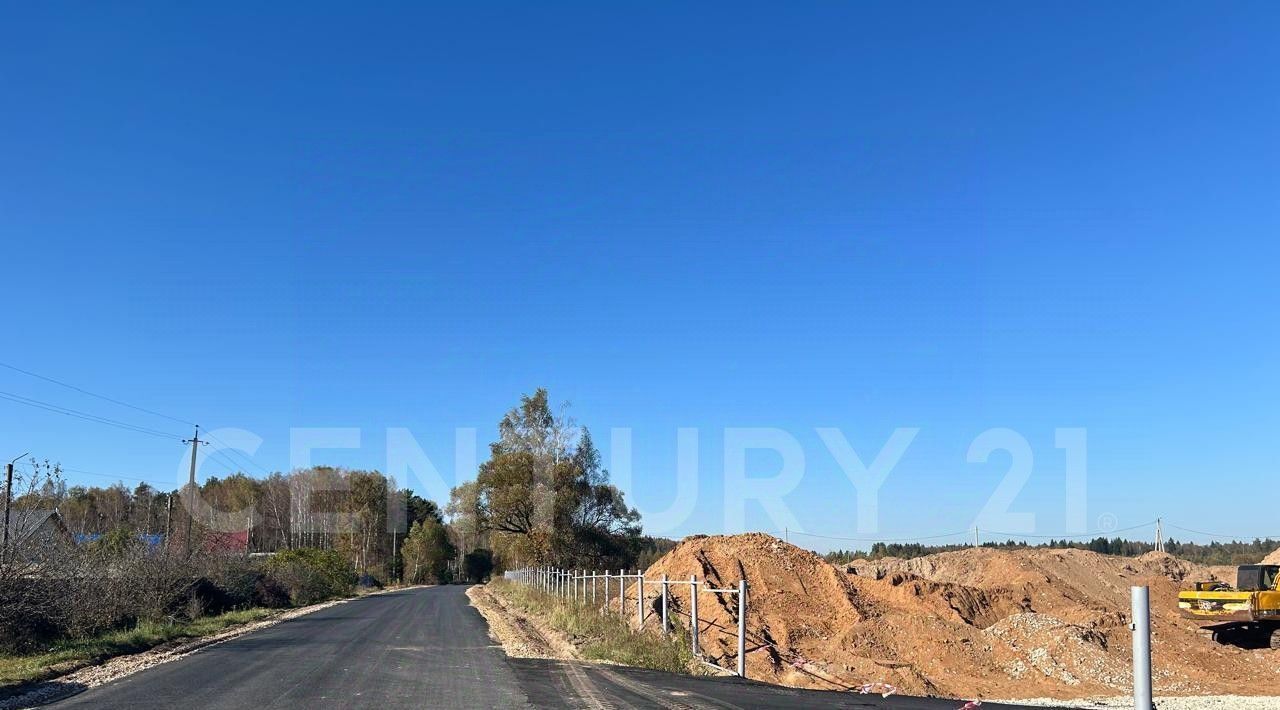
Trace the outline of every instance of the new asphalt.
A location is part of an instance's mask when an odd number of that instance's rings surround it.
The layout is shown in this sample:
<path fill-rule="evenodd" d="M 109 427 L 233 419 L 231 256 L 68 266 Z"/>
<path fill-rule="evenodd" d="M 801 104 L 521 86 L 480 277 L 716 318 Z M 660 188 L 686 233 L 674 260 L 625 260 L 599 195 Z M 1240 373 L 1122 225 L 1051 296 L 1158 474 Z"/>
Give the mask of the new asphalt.
<path fill-rule="evenodd" d="M 892 708 L 902 710 L 958 710 L 964 701 L 788 689 L 740 679 L 694 677 L 601 664 L 508 658 L 488 635 L 486 622 L 470 605 L 463 586 L 439 586 L 373 595 L 337 605 L 197 651 L 191 655 L 79 693 L 54 705 L 59 708 L 208 708 L 215 709 L 430 708 Z M 983 704 L 983 710 L 1018 706 Z"/>

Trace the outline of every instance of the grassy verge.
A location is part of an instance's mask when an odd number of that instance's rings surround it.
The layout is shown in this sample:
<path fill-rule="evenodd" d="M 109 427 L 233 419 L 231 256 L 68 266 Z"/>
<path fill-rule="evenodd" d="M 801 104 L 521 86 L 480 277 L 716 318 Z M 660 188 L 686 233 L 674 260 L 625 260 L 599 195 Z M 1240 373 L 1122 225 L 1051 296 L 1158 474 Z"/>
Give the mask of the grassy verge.
<path fill-rule="evenodd" d="M 190 622 L 173 624 L 144 622 L 131 629 L 114 631 L 90 638 L 57 642 L 47 652 L 25 655 L 0 655 L 0 689 L 50 678 L 82 666 L 100 662 L 113 657 L 147 650 L 169 641 L 207 636 L 232 627 L 268 618 L 278 611 L 269 609 L 255 608 L 202 618 Z"/>
<path fill-rule="evenodd" d="M 655 629 L 635 630 L 626 621 L 612 614 L 602 614 L 596 609 L 498 578 L 487 587 L 513 608 L 566 635 L 584 658 L 679 673 L 699 672 L 700 667 L 691 653 L 689 635 L 682 629 L 675 630 L 668 638 Z"/>

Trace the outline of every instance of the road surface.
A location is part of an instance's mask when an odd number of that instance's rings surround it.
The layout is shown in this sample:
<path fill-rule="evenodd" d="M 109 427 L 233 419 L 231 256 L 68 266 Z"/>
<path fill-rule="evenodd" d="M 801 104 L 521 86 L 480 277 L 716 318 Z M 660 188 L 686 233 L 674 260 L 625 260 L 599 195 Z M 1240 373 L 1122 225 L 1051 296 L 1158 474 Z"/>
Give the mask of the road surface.
<path fill-rule="evenodd" d="M 477 708 L 815 708 L 891 708 L 901 710 L 957 710 L 963 703 L 958 701 L 795 690 L 732 678 L 701 678 L 599 664 L 509 658 L 488 636 L 486 622 L 470 605 L 463 586 L 439 586 L 369 596 L 317 611 L 204 649 L 182 658 L 80 693 L 55 704 L 56 708 L 189 708 L 274 710 L 288 708 L 324 709 Z M 982 705 L 984 710 L 1014 706 Z"/>

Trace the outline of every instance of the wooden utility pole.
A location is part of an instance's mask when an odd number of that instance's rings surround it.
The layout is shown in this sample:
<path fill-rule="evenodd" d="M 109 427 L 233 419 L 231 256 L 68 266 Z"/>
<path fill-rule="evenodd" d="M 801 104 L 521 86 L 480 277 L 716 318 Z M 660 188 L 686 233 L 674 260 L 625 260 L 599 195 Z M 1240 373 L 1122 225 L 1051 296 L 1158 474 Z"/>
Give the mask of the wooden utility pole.
<path fill-rule="evenodd" d="M 185 548 L 185 556 L 189 558 L 191 554 L 192 526 L 194 515 L 193 507 L 196 488 L 196 470 L 197 450 L 199 445 L 207 445 L 208 441 L 203 441 L 198 438 L 199 428 L 196 424 L 194 435 L 192 439 L 182 441 L 192 445 L 190 464 L 189 480 L 186 487 L 188 492 L 187 507 L 187 517 L 186 534 L 184 542 Z"/>
<path fill-rule="evenodd" d="M 14 463 L 10 462 L 6 464 L 6 478 L 5 491 L 4 514 L 3 544 L 0 548 L 0 562 L 7 558 L 7 554 L 9 539 L 10 509 Z"/>
<path fill-rule="evenodd" d="M 10 514 L 11 507 L 13 474 L 15 462 L 28 454 L 25 453 L 20 456 L 16 457 L 6 464 L 6 476 L 5 491 L 4 514 L 3 543 L 0 547 L 0 563 L 7 559 L 9 540 Z"/>

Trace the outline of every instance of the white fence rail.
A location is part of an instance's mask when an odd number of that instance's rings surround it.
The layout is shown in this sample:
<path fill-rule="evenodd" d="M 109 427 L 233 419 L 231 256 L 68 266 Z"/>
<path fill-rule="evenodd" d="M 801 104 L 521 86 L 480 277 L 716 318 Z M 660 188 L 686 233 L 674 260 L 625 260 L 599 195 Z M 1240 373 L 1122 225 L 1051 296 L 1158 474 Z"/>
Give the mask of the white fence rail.
<path fill-rule="evenodd" d="M 627 616 L 626 599 L 628 588 L 634 591 L 636 598 L 636 626 L 642 630 L 647 619 L 645 589 L 646 583 L 660 585 L 660 628 L 663 634 L 671 634 L 670 614 L 670 587 L 688 584 L 690 592 L 690 634 L 692 654 L 705 664 L 726 670 L 707 660 L 702 651 L 700 641 L 699 598 L 701 594 L 737 594 L 736 675 L 746 678 L 746 625 L 748 597 L 747 580 L 739 580 L 736 587 L 715 588 L 693 574 L 686 580 L 671 580 L 664 573 L 659 579 L 647 579 L 642 572 L 568 570 L 551 567 L 539 567 L 507 571 L 503 574 L 506 579 L 574 602 L 600 608 L 603 613 L 612 613 L 615 609 L 612 594 L 615 587 L 617 591 L 616 612 L 623 617 Z"/>

